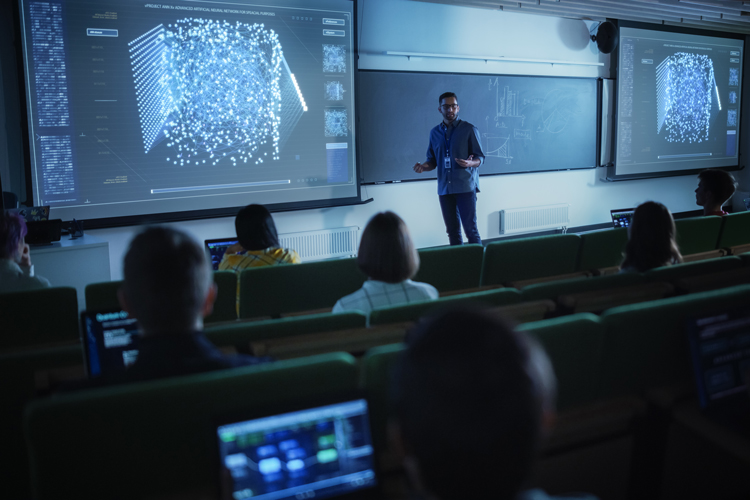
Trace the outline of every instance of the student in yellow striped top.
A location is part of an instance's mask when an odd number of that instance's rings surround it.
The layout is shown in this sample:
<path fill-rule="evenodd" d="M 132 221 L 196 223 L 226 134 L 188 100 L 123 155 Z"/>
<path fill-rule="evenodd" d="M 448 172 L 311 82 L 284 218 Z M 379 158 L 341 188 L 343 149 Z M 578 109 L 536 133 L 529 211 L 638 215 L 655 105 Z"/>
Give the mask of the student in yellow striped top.
<path fill-rule="evenodd" d="M 229 247 L 225 253 L 219 265 L 219 270 L 230 270 L 238 273 L 245 269 L 249 268 L 283 264 L 296 264 L 301 262 L 299 255 L 295 250 L 280 247 L 276 227 L 270 212 L 262 205 L 252 204 L 240 209 L 235 220 L 235 226 L 238 239 L 238 243 Z M 240 284 L 238 279 L 237 292 L 237 310 L 239 315 Z"/>

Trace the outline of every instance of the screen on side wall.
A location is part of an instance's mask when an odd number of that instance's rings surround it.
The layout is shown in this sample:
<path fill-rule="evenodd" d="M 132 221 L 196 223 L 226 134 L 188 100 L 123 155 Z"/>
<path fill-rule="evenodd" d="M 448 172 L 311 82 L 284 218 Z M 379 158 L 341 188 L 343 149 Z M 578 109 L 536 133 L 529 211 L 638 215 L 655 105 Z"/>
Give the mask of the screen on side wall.
<path fill-rule="evenodd" d="M 744 40 L 738 39 L 634 28 L 621 26 L 618 60 L 617 109 L 615 175 L 647 175 L 716 167 L 737 167 L 738 159 Z"/>
<path fill-rule="evenodd" d="M 358 201 L 354 124 L 354 3 L 350 0 L 168 0 L 151 3 L 128 0 L 20 0 L 30 147 L 30 163 L 34 205 L 51 205 L 53 218 L 93 220 L 156 214 L 206 213 L 257 203 L 291 208 Z"/>

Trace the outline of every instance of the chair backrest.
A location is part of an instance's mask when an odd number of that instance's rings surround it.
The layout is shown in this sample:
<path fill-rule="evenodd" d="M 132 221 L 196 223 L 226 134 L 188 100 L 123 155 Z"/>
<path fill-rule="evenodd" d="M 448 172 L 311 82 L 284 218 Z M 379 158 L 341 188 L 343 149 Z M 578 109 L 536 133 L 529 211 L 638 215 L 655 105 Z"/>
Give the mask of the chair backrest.
<path fill-rule="evenodd" d="M 233 324 L 210 326 L 205 329 L 205 333 L 208 339 L 217 346 L 235 346 L 239 352 L 246 352 L 250 342 L 324 332 L 355 328 L 366 327 L 367 316 L 357 311 L 351 311 L 337 314 L 325 313 L 303 316 L 298 316 L 273 320 L 246 322 L 238 322 Z"/>
<path fill-rule="evenodd" d="M 681 253 L 685 255 L 710 251 L 716 249 L 722 225 L 722 217 L 714 216 L 681 219 L 675 220 L 676 230 L 676 239 Z"/>
<path fill-rule="evenodd" d="M 358 290 L 367 278 L 358 268 L 356 258 L 350 258 L 291 265 L 285 265 L 262 267 L 244 270 L 240 275 L 240 318 L 250 318 L 266 316 L 276 316 L 286 313 L 332 308 L 339 299 Z"/>
<path fill-rule="evenodd" d="M 215 271 L 213 274 L 215 284 L 217 285 L 217 294 L 212 313 L 204 318 L 204 323 L 208 323 L 237 320 L 237 273 L 230 271 Z"/>
<path fill-rule="evenodd" d="M 577 278 L 536 284 L 525 287 L 521 292 L 523 301 L 546 299 L 555 299 L 561 295 L 599 290 L 604 290 L 644 283 L 645 279 L 640 273 L 622 273 L 611 275 L 586 278 Z"/>
<path fill-rule="evenodd" d="M 469 289 L 479 287 L 484 249 L 483 245 L 475 244 L 462 245 L 423 249 L 419 249 L 420 265 L 419 270 L 412 280 L 432 284 L 440 292 Z"/>
<path fill-rule="evenodd" d="M 487 285 L 504 284 L 509 282 L 572 273 L 576 270 L 581 237 L 573 233 L 548 236 L 534 237 L 490 243 L 485 249 L 482 271 L 481 285 Z"/>
<path fill-rule="evenodd" d="M 743 264 L 741 259 L 736 256 L 726 256 L 717 258 L 662 267 L 653 269 L 644 273 L 646 281 L 669 281 L 699 275 L 726 271 L 740 268 Z"/>
<path fill-rule="evenodd" d="M 658 300 L 640 304 L 617 307 L 604 312 L 601 319 L 606 329 L 604 343 L 602 389 L 610 395 L 641 394 L 648 388 L 661 386 L 690 384 L 692 379 L 685 328 L 688 317 L 746 305 L 750 299 L 750 284 L 720 290 Z"/>
<path fill-rule="evenodd" d="M 23 433 L 23 410 L 26 404 L 36 396 L 38 390 L 48 389 L 41 385 L 40 374 L 46 370 L 71 368 L 79 371 L 81 378 L 86 376 L 83 367 L 83 352 L 79 345 L 27 350 L 10 353 L 0 354 L 0 404 L 0 440 L 3 444 L 3 451 L 0 455 L 0 480 L 4 496 L 8 498 L 31 498 L 27 451 Z"/>
<path fill-rule="evenodd" d="M 750 243 L 750 212 L 746 211 L 727 215 L 722 217 L 722 227 L 717 247 L 721 248 L 729 248 L 734 246 L 743 245 Z"/>
<path fill-rule="evenodd" d="M 378 450 L 387 450 L 387 428 L 388 418 L 392 413 L 392 396 L 391 391 L 393 374 L 398 360 L 405 347 L 402 343 L 376 347 L 367 351 L 361 362 L 362 370 L 362 378 L 361 383 L 371 405 L 372 427 L 374 444 Z"/>
<path fill-rule="evenodd" d="M 236 273 L 229 271 L 217 271 L 212 274 L 217 287 L 217 295 L 212 314 L 203 319 L 205 323 L 233 320 L 237 319 L 236 308 L 237 278 Z M 117 295 L 123 280 L 88 284 L 85 289 L 85 298 L 86 310 L 91 311 L 117 309 L 121 307 Z"/>
<path fill-rule="evenodd" d="M 0 294 L 0 323 L 3 333 L 0 337 L 0 351 L 21 348 L 68 342 L 75 342 L 79 340 L 78 304 L 75 287 L 54 287 L 35 290 Z"/>
<path fill-rule="evenodd" d="M 521 294 L 518 290 L 509 288 L 500 289 L 470 293 L 445 297 L 432 301 L 425 301 L 376 309 L 370 312 L 370 325 L 373 326 L 391 323 L 415 321 L 425 314 L 447 307 L 477 303 L 489 306 L 499 306 L 513 304 L 520 302 Z"/>
<path fill-rule="evenodd" d="M 557 408 L 561 410 L 595 401 L 601 394 L 599 383 L 602 373 L 601 363 L 605 330 L 604 326 L 598 317 L 589 313 L 580 313 L 574 315 L 528 323 L 518 326 L 519 330 L 528 333 L 542 344 L 552 363 L 558 383 Z"/>
<path fill-rule="evenodd" d="M 590 232 L 581 234 L 581 246 L 577 268 L 579 270 L 589 270 L 609 267 L 619 265 L 623 259 L 623 252 L 628 239 L 627 228 L 613 228 L 605 230 Z"/>
<path fill-rule="evenodd" d="M 213 499 L 218 475 L 213 435 L 216 418 L 257 411 L 264 408 L 285 406 L 299 402 L 305 403 L 351 393 L 358 386 L 358 371 L 354 358 L 344 352 L 195 375 L 86 391 L 35 401 L 27 407 L 25 423 L 35 498 L 66 498 L 91 499 L 109 495 L 121 498 L 136 498 L 168 496 L 178 498 L 180 493 L 191 493 L 190 498 L 205 496 Z"/>

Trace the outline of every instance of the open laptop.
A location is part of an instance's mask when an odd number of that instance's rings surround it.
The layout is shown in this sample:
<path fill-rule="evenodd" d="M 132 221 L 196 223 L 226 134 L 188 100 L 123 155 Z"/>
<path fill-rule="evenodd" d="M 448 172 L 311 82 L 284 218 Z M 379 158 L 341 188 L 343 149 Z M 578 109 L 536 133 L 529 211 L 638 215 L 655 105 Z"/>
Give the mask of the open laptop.
<path fill-rule="evenodd" d="M 750 435 L 750 397 L 748 393 L 747 378 L 750 374 L 750 309 L 741 308 L 690 318 L 687 327 L 693 368 L 700 405 L 708 417 L 729 426 L 745 435 Z"/>
<path fill-rule="evenodd" d="M 319 406 L 305 406 L 296 410 L 270 414 L 246 420 L 232 419 L 215 427 L 215 438 L 219 452 L 219 461 L 221 498 L 264 500 L 293 500 L 319 498 L 376 498 L 378 482 L 370 429 L 370 420 L 367 399 L 354 397 Z"/>
<path fill-rule="evenodd" d="M 89 378 L 94 378 L 104 375 L 111 375 L 124 372 L 127 367 L 136 361 L 138 350 L 138 326 L 134 318 L 129 318 L 127 312 L 120 310 L 110 310 L 97 312 L 85 311 L 81 312 L 81 323 L 86 369 Z"/>
<path fill-rule="evenodd" d="M 620 209 L 610 210 L 611 217 L 615 228 L 624 227 L 629 227 L 635 210 L 635 208 L 629 208 L 627 209 Z"/>
<path fill-rule="evenodd" d="M 204 244 L 210 255 L 212 264 L 214 270 L 218 270 L 219 265 L 228 247 L 237 243 L 238 241 L 236 235 L 230 238 L 212 239 L 204 240 Z"/>

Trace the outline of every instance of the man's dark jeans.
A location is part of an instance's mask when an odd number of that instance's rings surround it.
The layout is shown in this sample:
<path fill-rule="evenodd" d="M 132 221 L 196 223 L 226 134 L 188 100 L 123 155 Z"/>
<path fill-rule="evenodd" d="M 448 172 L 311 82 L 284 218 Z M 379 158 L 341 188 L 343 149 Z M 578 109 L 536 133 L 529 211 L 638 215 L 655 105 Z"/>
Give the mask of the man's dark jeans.
<path fill-rule="evenodd" d="M 448 236 L 449 236 L 450 245 L 462 245 L 461 226 L 462 224 L 469 243 L 482 243 L 477 227 L 476 208 L 476 191 L 444 195 L 439 196 L 440 204 Z"/>

